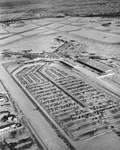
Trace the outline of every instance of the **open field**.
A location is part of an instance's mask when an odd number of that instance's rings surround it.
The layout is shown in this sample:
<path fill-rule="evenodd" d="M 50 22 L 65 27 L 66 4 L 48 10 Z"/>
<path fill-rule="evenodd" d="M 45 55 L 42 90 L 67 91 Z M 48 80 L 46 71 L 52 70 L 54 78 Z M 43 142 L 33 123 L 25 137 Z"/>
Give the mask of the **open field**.
<path fill-rule="evenodd" d="M 36 51 L 41 50 L 47 50 L 48 48 L 52 49 L 51 48 L 47 41 L 48 37 L 53 38 L 57 37 L 58 36 L 63 36 L 63 38 L 70 39 L 74 39 L 86 46 L 86 51 L 93 52 L 101 53 L 105 54 L 106 53 L 111 55 L 112 53 L 116 54 L 120 52 L 120 48 L 119 46 L 120 40 L 120 36 L 119 32 L 120 28 L 118 25 L 119 19 L 113 18 L 110 19 L 108 18 L 105 19 L 100 17 L 96 18 L 92 18 L 88 17 L 88 18 L 79 17 L 73 18 L 75 17 L 66 17 L 59 20 L 55 18 L 53 19 L 51 18 L 41 19 L 30 21 L 24 21 L 24 22 L 23 26 L 20 26 L 16 27 L 11 25 L 9 26 L 4 25 L 0 27 L 2 32 L 6 32 L 0 34 L 1 41 L 0 39 L 1 50 L 9 48 L 9 46 L 15 51 L 23 49 L 31 49 L 31 48 Z M 39 24 L 40 22 L 42 23 L 46 22 L 48 24 Z M 43 44 L 46 43 L 48 44 Z"/>

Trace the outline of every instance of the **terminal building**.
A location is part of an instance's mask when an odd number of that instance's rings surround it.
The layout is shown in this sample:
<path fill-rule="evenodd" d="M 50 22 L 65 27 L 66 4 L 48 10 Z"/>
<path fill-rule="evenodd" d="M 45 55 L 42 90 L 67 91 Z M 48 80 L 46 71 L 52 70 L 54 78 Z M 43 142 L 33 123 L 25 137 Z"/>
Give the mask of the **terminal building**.
<path fill-rule="evenodd" d="M 113 68 L 110 67 L 104 64 L 94 60 L 83 58 L 78 58 L 77 62 L 79 62 L 79 63 L 84 65 L 94 70 L 100 74 L 104 74 L 109 73 L 113 71 Z"/>

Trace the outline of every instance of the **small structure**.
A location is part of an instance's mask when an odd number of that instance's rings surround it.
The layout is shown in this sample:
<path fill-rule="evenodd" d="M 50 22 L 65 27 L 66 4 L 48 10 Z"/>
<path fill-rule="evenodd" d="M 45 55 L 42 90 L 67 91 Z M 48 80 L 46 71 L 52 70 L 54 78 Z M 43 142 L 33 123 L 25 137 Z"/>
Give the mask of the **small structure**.
<path fill-rule="evenodd" d="M 60 57 L 58 55 L 52 52 L 44 52 L 45 58 L 54 59 L 58 59 Z"/>

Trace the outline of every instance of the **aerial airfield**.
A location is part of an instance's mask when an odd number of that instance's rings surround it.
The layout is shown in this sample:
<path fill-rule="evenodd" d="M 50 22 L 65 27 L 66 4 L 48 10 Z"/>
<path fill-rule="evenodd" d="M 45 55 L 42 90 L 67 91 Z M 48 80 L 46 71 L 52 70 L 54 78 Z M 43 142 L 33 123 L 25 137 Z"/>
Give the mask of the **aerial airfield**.
<path fill-rule="evenodd" d="M 120 150 L 120 64 L 120 20 L 116 18 L 92 17 L 65 17 L 61 17 L 36 19 L 5 22 L 0 23 L 0 149 L 3 150 L 57 150 Z"/>

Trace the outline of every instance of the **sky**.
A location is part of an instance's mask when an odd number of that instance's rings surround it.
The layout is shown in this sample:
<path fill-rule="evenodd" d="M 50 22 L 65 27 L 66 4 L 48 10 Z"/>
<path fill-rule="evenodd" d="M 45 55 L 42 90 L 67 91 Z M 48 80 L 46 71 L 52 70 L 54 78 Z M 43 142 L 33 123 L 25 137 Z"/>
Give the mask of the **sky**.
<path fill-rule="evenodd" d="M 16 2 L 29 1 L 35 1 L 33 0 L 0 0 L 0 2 L 4 3 L 5 2 Z"/>

